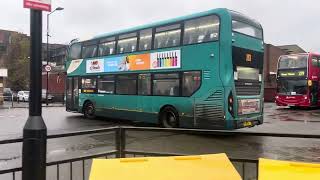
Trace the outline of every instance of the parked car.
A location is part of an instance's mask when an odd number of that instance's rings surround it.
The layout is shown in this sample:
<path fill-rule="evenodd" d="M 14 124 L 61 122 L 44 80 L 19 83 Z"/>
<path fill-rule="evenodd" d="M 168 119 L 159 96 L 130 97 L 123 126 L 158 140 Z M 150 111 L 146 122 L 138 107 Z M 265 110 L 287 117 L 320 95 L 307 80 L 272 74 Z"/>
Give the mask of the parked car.
<path fill-rule="evenodd" d="M 42 102 L 46 102 L 46 91 L 47 93 L 46 89 L 42 89 Z M 54 97 L 53 95 L 49 94 L 48 95 L 48 101 L 52 101 Z"/>
<path fill-rule="evenodd" d="M 11 101 L 12 99 L 13 92 L 12 92 L 10 88 L 4 88 L 3 92 L 4 100 L 7 101 Z"/>
<path fill-rule="evenodd" d="M 29 100 L 29 91 L 19 91 L 17 95 L 18 99 L 18 101 L 23 101 L 24 102 Z"/>

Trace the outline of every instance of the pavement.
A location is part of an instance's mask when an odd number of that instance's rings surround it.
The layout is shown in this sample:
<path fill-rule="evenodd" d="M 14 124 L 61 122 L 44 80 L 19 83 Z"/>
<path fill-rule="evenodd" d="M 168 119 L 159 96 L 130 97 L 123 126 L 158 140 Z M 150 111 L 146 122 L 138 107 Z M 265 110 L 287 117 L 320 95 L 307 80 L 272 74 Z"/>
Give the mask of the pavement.
<path fill-rule="evenodd" d="M 320 162 L 320 140 L 314 139 L 288 138 L 255 137 L 227 136 L 199 136 L 171 133 L 149 132 L 137 132 L 133 131 L 126 134 L 127 140 L 127 149 L 186 154 L 204 154 L 226 152 L 230 157 L 237 158 L 257 158 L 261 157 L 275 159 L 312 162 Z M 287 108 L 276 107 L 273 103 L 266 103 L 264 112 L 265 120 L 264 124 L 256 127 L 237 130 L 240 131 L 282 133 L 320 134 L 320 109 L 301 109 L 295 110 Z M 81 114 L 66 112 L 64 107 L 43 107 L 43 117 L 46 123 L 48 130 L 48 134 L 52 134 L 101 128 L 110 127 L 121 125 L 126 126 L 153 126 L 153 125 L 128 121 L 101 118 L 94 120 L 85 120 Z M 92 154 L 109 150 L 114 149 L 114 134 L 110 133 L 106 133 L 77 137 L 56 139 L 48 141 L 48 149 L 47 158 L 48 162 L 55 160 L 60 160 L 68 158 Z M 0 139 L 4 139 L 20 137 L 28 115 L 28 108 L 12 108 L 10 109 L 0 109 Z M 4 169 L 21 165 L 21 143 L 0 146 L 0 169 Z"/>

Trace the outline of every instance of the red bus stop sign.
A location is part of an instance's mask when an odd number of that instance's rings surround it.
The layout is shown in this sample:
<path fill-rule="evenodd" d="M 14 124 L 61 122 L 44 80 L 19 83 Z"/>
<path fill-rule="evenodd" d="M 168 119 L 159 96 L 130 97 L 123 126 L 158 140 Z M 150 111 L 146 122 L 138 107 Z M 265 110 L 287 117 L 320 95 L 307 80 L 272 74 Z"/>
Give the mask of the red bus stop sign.
<path fill-rule="evenodd" d="M 24 0 L 24 8 L 28 8 L 38 10 L 45 11 L 49 11 L 50 13 L 51 9 L 51 0 Z"/>

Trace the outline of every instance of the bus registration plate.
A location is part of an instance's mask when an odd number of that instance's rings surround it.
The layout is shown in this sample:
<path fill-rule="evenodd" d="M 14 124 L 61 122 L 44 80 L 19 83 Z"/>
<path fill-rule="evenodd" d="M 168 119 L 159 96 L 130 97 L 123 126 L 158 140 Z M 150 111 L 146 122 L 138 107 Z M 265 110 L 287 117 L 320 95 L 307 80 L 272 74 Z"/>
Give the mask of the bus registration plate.
<path fill-rule="evenodd" d="M 251 127 L 252 126 L 252 122 L 248 121 L 244 121 L 246 122 L 243 122 L 243 126 L 246 127 Z"/>
<path fill-rule="evenodd" d="M 238 111 L 239 115 L 243 115 L 247 114 L 258 113 L 260 112 L 260 100 L 258 99 L 243 99 L 238 101 L 238 107 L 239 107 Z"/>

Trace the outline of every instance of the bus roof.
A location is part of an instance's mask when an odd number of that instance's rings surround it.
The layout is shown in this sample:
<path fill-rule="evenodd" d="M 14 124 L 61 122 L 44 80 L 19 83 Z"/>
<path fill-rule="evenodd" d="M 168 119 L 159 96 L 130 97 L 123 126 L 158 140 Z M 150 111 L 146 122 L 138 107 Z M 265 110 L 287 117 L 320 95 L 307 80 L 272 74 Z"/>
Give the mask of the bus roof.
<path fill-rule="evenodd" d="M 279 57 L 289 56 L 302 55 L 315 55 L 320 56 L 320 53 L 314 52 L 306 52 L 304 53 L 298 53 L 290 54 L 282 55 Z"/>
<path fill-rule="evenodd" d="M 219 14 L 226 13 L 235 13 L 240 15 L 244 17 L 245 15 L 242 14 L 238 12 L 229 10 L 225 8 L 216 8 L 218 9 L 214 9 L 202 12 L 196 13 L 189 15 L 179 17 L 157 22 L 144 25 L 138 26 L 132 28 L 121 30 L 103 34 L 96 36 L 90 40 L 116 35 L 139 30 L 144 29 L 150 28 L 152 27 L 159 26 L 172 23 L 179 21 L 185 20 L 208 15 L 215 13 Z M 249 18 L 251 20 L 255 23 L 257 23 L 258 22 L 254 20 Z M 258 23 L 260 27 L 262 26 Z"/>

